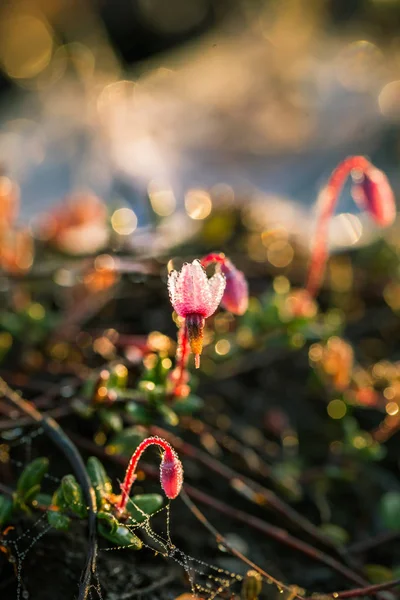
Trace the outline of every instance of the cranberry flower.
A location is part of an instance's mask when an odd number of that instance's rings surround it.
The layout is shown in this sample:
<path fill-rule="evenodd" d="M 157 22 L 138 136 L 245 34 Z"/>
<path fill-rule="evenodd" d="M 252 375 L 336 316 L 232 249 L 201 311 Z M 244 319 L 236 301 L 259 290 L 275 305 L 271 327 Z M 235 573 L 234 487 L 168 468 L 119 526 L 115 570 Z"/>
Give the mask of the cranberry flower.
<path fill-rule="evenodd" d="M 225 276 L 221 273 L 215 273 L 209 280 L 199 260 L 195 260 L 191 263 L 185 263 L 180 271 L 171 271 L 168 278 L 168 287 L 171 303 L 178 316 L 185 319 L 185 331 L 191 350 L 195 356 L 196 369 L 199 367 L 203 341 L 203 331 L 206 318 L 212 315 L 220 304 L 226 285 Z"/>

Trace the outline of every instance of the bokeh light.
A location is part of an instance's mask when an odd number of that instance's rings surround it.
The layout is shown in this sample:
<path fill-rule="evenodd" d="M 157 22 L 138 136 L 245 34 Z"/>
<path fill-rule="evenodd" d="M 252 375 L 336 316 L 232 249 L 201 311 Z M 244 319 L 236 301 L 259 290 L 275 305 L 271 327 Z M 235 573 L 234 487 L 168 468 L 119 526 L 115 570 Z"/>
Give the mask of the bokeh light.
<path fill-rule="evenodd" d="M 0 23 L 0 60 L 6 72 L 11 78 L 20 79 L 28 79 L 36 76 L 47 67 L 51 59 L 53 48 L 53 32 L 43 18 L 29 14 L 17 13 L 3 14 Z"/>
<path fill-rule="evenodd" d="M 212 208 L 212 202 L 209 194 L 207 191 L 200 189 L 189 189 L 185 196 L 185 205 L 186 211 L 189 217 L 195 220 L 201 220 L 206 219 L 210 215 Z"/>
<path fill-rule="evenodd" d="M 111 217 L 111 221 L 112 227 L 117 234 L 122 235 L 129 235 L 133 233 L 137 228 L 138 220 L 136 215 L 132 209 L 126 208 L 120 208 L 115 211 Z"/>

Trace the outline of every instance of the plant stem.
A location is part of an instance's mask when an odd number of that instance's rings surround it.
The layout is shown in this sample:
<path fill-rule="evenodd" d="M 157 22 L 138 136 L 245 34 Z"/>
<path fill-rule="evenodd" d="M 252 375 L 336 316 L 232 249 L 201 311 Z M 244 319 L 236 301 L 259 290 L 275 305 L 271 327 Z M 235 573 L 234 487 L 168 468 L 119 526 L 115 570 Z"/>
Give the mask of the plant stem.
<path fill-rule="evenodd" d="M 209 265 L 215 263 L 221 264 L 225 264 L 226 260 L 225 254 L 221 253 L 210 253 L 204 257 L 200 260 L 201 265 L 205 268 Z"/>
<path fill-rule="evenodd" d="M 94 491 L 81 456 L 76 447 L 71 440 L 52 417 L 45 417 L 31 404 L 22 398 L 0 377 L 0 395 L 6 399 L 14 406 L 29 417 L 43 428 L 50 438 L 59 448 L 67 458 L 74 469 L 78 481 L 82 489 L 88 509 L 88 522 L 89 544 L 85 568 L 82 574 L 79 589 L 78 600 L 86 600 L 88 596 L 90 588 L 92 575 L 95 571 L 96 567 L 97 548 L 96 525 L 96 503 Z"/>
<path fill-rule="evenodd" d="M 4 419 L 0 420 L 0 432 L 18 428 L 26 427 L 32 424 L 32 418 L 29 416 L 16 419 Z M 42 413 L 44 418 L 60 418 L 69 415 L 73 412 L 72 408 L 69 406 L 61 406 Z"/>
<path fill-rule="evenodd" d="M 172 393 L 172 397 L 179 396 L 179 388 L 184 382 L 186 370 L 190 352 L 190 348 L 189 341 L 187 333 L 186 323 L 184 322 L 181 326 L 178 333 L 178 343 L 176 353 L 176 368 L 178 369 L 178 373 Z"/>
<path fill-rule="evenodd" d="M 136 478 L 136 474 L 135 474 L 138 462 L 144 451 L 151 445 L 156 445 L 162 448 L 166 452 L 168 461 L 172 461 L 174 458 L 173 448 L 167 442 L 159 437 L 155 436 L 146 439 L 141 442 L 132 455 L 128 465 L 123 483 L 121 487 L 121 496 L 117 506 L 119 512 L 122 513 L 125 509 L 128 501 L 131 488 Z"/>
<path fill-rule="evenodd" d="M 351 590 L 333 593 L 332 597 L 336 599 L 345 599 L 352 598 L 374 594 L 381 591 L 387 590 L 400 585 L 400 579 L 397 579 L 389 581 L 372 585 L 362 588 L 358 588 Z"/>
<path fill-rule="evenodd" d="M 352 554 L 361 554 L 370 550 L 374 549 L 379 546 L 398 539 L 400 535 L 400 531 L 392 531 L 388 532 L 381 533 L 374 537 L 363 540 L 365 541 L 356 542 L 348 547 L 348 551 Z"/>

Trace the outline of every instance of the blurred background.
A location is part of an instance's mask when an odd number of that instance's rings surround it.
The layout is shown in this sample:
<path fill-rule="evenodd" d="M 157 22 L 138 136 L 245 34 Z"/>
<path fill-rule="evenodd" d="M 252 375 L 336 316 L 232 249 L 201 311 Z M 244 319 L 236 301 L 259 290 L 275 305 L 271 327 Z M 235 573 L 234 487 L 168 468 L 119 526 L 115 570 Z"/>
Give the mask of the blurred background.
<path fill-rule="evenodd" d="M 113 224 L 143 241 L 149 231 L 160 231 L 163 247 L 193 234 L 199 224 L 217 209 L 241 204 L 261 226 L 280 226 L 308 241 L 313 224 L 312 213 L 317 193 L 337 163 L 349 154 L 365 154 L 387 174 L 396 192 L 399 188 L 400 56 L 400 0 L 160 0 L 14 0 L 2 3 L 0 10 L 0 166 L 2 174 L 18 184 L 21 197 L 21 221 L 34 223 L 38 216 L 69 194 L 92 193 L 105 200 L 110 207 L 128 207 Z M 345 190 L 333 228 L 336 246 L 360 243 L 371 238 L 373 225 L 354 208 L 349 192 Z"/>

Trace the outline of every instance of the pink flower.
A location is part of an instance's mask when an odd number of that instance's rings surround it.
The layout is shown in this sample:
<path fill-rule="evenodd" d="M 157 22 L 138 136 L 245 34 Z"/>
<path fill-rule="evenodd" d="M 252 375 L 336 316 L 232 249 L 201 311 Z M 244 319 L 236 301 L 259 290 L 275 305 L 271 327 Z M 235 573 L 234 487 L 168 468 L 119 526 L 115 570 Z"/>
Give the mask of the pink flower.
<path fill-rule="evenodd" d="M 354 184 L 352 190 L 352 194 L 355 201 L 361 209 L 366 210 L 379 226 L 384 227 L 392 224 L 396 216 L 396 205 L 393 191 L 385 174 L 377 168 L 371 165 L 369 169 L 361 173 L 359 177 L 353 176 Z"/>
<path fill-rule="evenodd" d="M 168 278 L 168 287 L 171 303 L 177 314 L 185 319 L 185 327 L 191 350 L 195 355 L 196 367 L 199 367 L 199 358 L 202 351 L 203 333 L 205 319 L 213 314 L 220 304 L 226 283 L 223 273 L 215 273 L 209 280 L 199 261 L 195 260 L 191 263 L 185 263 L 180 272 L 172 271 Z"/>
<path fill-rule="evenodd" d="M 226 279 L 226 285 L 221 304 L 223 308 L 237 315 L 243 315 L 246 311 L 248 307 L 248 286 L 247 281 L 242 271 L 238 270 L 235 266 L 229 259 L 225 258 L 225 260 L 221 266 L 221 270 Z"/>

